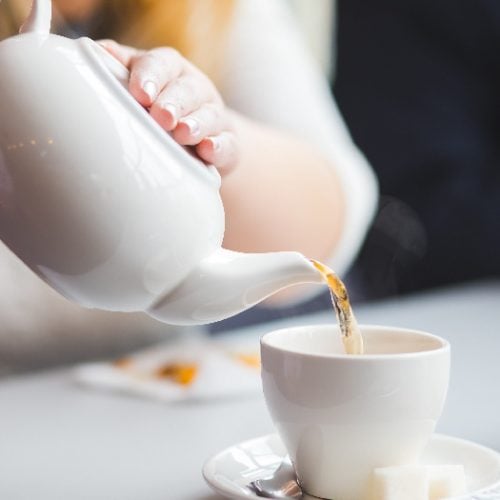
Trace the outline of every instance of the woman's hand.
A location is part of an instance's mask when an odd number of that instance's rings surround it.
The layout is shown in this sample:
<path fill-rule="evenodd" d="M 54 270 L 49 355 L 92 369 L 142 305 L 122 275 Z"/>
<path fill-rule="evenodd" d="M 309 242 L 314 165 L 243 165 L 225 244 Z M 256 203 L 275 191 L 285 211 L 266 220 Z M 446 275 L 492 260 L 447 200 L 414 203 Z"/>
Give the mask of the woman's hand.
<path fill-rule="evenodd" d="M 130 70 L 129 90 L 139 103 L 149 110 L 150 114 L 166 131 L 171 132 L 174 139 L 181 145 L 193 146 L 202 160 L 214 165 L 223 176 L 235 167 L 238 160 L 238 150 L 230 113 L 214 85 L 208 77 L 172 48 L 159 48 L 148 51 L 142 51 L 129 47 L 120 45 L 110 40 L 104 40 L 99 42 L 106 50 Z"/>

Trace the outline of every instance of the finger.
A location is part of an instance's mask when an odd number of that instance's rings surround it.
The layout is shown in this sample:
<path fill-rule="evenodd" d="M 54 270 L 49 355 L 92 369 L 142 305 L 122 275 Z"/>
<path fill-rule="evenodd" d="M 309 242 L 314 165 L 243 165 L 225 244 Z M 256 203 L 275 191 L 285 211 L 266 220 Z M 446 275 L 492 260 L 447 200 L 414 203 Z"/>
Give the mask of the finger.
<path fill-rule="evenodd" d="M 114 41 L 115 40 L 104 39 L 97 42 L 121 63 L 129 69 L 131 64 L 132 60 L 142 54 L 144 52 L 128 46 L 121 45 Z"/>
<path fill-rule="evenodd" d="M 134 58 L 131 63 L 131 71 L 129 89 L 133 96 L 145 107 L 150 107 L 154 102 L 167 83 L 179 77 L 183 71 L 184 65 L 184 60 L 176 50 L 169 48 L 159 48 L 146 52 L 139 56 Z"/>
<path fill-rule="evenodd" d="M 237 143 L 235 134 L 233 132 L 225 131 L 218 135 L 205 138 L 196 146 L 196 150 L 199 156 L 206 162 L 215 166 L 223 176 L 226 175 L 236 167 L 239 157 L 239 149 Z"/>
<path fill-rule="evenodd" d="M 182 145 L 196 145 L 205 137 L 217 135 L 229 127 L 221 106 L 214 104 L 206 104 L 193 112 L 182 118 L 173 132 L 174 139 Z"/>
<path fill-rule="evenodd" d="M 179 119 L 191 113 L 196 110 L 204 103 L 214 101 L 216 95 L 209 82 L 191 74 L 183 74 L 183 75 L 167 84 L 154 103 L 149 112 L 153 117 L 165 130 L 170 131 L 176 127 Z"/>

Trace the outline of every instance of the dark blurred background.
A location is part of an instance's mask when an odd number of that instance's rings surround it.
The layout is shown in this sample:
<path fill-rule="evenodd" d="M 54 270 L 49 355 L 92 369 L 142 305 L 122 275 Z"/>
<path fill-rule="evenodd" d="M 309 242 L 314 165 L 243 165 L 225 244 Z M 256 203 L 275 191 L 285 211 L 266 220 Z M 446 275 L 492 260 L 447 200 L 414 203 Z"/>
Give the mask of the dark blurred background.
<path fill-rule="evenodd" d="M 333 91 L 354 140 L 367 157 L 378 175 L 382 197 L 378 214 L 353 272 L 357 289 L 364 298 L 374 298 L 500 275 L 500 107 L 500 3 L 494 0 L 466 1 L 442 0 L 385 0 L 374 2 L 359 0 L 339 0 L 337 14 L 337 60 Z"/>

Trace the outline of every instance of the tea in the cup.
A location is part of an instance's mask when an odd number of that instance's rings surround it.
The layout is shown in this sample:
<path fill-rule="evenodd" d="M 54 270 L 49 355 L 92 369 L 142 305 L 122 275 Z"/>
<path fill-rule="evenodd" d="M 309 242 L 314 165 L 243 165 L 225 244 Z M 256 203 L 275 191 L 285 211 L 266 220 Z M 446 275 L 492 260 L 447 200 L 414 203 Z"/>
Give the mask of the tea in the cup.
<path fill-rule="evenodd" d="M 346 287 L 337 275 L 330 268 L 315 260 L 311 259 L 312 264 L 320 273 L 324 281 L 329 286 L 333 306 L 337 317 L 346 354 L 363 354 L 363 340 L 355 317 L 351 307 Z"/>

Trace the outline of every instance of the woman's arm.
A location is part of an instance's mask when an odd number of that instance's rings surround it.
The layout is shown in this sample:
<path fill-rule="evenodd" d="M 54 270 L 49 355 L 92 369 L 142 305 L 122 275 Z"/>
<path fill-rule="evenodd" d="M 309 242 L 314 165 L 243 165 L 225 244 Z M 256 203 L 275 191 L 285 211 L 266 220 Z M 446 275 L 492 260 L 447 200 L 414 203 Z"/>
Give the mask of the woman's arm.
<path fill-rule="evenodd" d="M 163 48 L 145 52 L 104 41 L 105 47 L 131 69 L 130 91 L 150 113 L 180 144 L 193 146 L 203 160 L 216 165 L 223 177 L 221 192 L 226 210 L 227 227 L 224 244 L 230 249 L 249 251 L 295 250 L 333 265 L 338 272 L 344 271 L 357 252 L 374 210 L 376 191 L 373 174 L 351 141 L 330 95 L 326 81 L 305 49 L 285 5 L 278 0 L 240 0 L 225 52 L 221 56 L 226 64 L 220 85 L 228 107 L 209 78 L 171 48 Z"/>
<path fill-rule="evenodd" d="M 226 211 L 226 230 L 224 244 L 229 249 L 255 252 L 285 250 L 297 250 L 312 258 L 324 260 L 331 256 L 340 236 L 344 218 L 344 201 L 340 182 L 328 159 L 310 143 L 287 132 L 262 124 L 235 114 L 234 120 L 240 147 L 240 157 L 237 168 L 223 180 L 221 193 Z"/>
<path fill-rule="evenodd" d="M 329 160 L 307 141 L 288 132 L 245 117 L 226 106 L 212 82 L 196 68 L 173 49 L 161 48 L 146 52 L 104 41 L 103 45 L 131 70 L 129 86 L 131 92 L 149 111 L 152 117 L 181 144 L 194 147 L 201 158 L 217 167 L 223 178 L 221 191 L 226 212 L 225 246 L 231 249 L 246 251 L 296 250 L 318 259 L 323 259 L 330 255 L 340 235 L 343 218 L 343 200 L 341 187 L 334 168 L 329 165 Z"/>
<path fill-rule="evenodd" d="M 240 248 L 257 248 L 251 244 L 263 237 L 266 243 L 260 248 L 280 248 L 295 249 L 320 260 L 325 260 L 342 276 L 356 256 L 375 210 L 377 199 L 377 183 L 371 168 L 353 143 L 333 99 L 326 79 L 306 48 L 286 3 L 281 0 L 239 0 L 228 42 L 220 89 L 227 105 L 238 111 L 259 126 L 252 130 L 242 127 L 242 159 L 238 169 L 226 180 L 222 193 L 231 216 L 236 214 L 234 226 L 228 219 L 227 245 L 247 245 L 238 235 L 251 225 L 236 222 L 251 220 L 254 212 L 256 220 L 269 221 L 261 225 L 258 234 L 249 234 L 249 245 Z M 258 201 L 254 206 L 248 198 L 237 200 L 240 186 L 246 183 L 261 187 L 252 192 Z"/>

